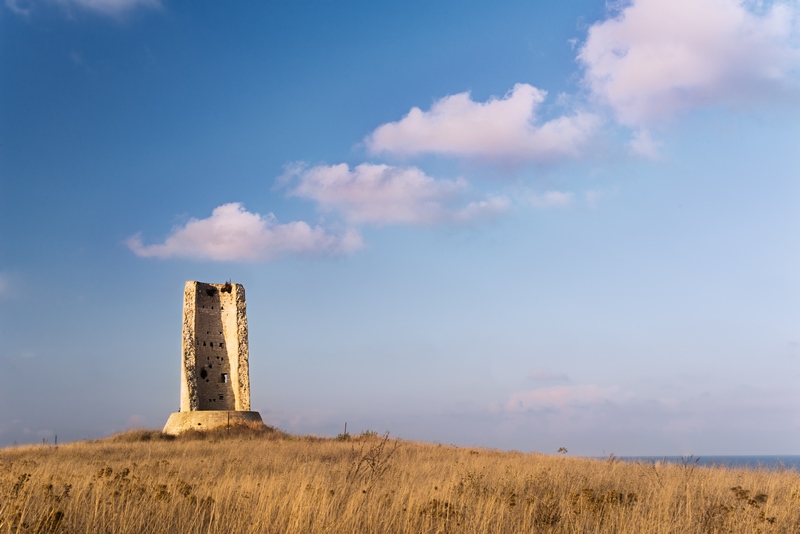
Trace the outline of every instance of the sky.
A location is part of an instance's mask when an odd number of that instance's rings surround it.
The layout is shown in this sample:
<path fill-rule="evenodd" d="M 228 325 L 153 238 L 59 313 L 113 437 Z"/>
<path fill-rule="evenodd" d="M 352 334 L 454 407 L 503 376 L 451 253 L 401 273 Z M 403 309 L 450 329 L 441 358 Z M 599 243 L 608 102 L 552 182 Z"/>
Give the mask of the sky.
<path fill-rule="evenodd" d="M 96 438 L 134 427 L 160 428 L 179 405 L 182 297 L 185 280 L 243 283 L 248 305 L 252 406 L 271 425 L 293 433 L 327 436 L 371 430 L 411 440 L 554 454 L 560 446 L 577 455 L 800 454 L 800 42 L 800 4 L 797 0 L 459 1 L 282 0 L 229 2 L 173 0 L 3 0 L 0 19 L 0 445 Z"/>

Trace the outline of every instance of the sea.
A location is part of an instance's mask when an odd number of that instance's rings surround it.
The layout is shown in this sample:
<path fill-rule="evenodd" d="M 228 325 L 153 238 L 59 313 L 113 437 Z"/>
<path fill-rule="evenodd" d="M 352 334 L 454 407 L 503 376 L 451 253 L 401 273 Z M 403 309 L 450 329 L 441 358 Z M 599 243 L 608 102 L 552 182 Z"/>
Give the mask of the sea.
<path fill-rule="evenodd" d="M 784 470 L 788 469 L 800 471 L 800 455 L 784 455 L 750 456 L 746 455 L 736 456 L 722 456 L 633 456 L 619 457 L 619 460 L 629 462 L 658 462 L 673 463 L 685 465 L 714 466 L 774 470 Z"/>

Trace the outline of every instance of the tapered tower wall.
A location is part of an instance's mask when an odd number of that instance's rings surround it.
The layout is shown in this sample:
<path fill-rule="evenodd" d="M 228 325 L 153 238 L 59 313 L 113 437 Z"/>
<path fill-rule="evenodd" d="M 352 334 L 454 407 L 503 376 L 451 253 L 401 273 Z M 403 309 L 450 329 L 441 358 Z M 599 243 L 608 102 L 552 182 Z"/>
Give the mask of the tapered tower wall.
<path fill-rule="evenodd" d="M 242 284 L 213 284 L 189 281 L 185 284 L 183 318 L 181 393 L 180 411 L 230 410 L 250 411 L 249 355 L 245 292 Z"/>

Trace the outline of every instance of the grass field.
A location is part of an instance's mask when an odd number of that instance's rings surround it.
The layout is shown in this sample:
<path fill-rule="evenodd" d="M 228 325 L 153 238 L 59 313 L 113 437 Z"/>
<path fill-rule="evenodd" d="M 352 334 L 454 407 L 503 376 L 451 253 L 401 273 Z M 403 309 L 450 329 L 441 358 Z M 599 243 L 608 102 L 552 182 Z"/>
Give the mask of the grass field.
<path fill-rule="evenodd" d="M 102 440 L 51 446 L 28 446 L 0 449 L 0 533 L 32 532 L 43 533 L 132 533 L 155 532 L 198 533 L 396 533 L 613 532 L 627 533 L 760 532 L 800 532 L 800 475 L 794 471 L 732 469 L 700 467 L 689 461 L 677 464 L 633 463 L 467 448 L 401 441 L 370 433 L 348 439 L 298 437 L 271 430 L 232 429 L 171 439 L 155 431 L 132 431 Z"/>

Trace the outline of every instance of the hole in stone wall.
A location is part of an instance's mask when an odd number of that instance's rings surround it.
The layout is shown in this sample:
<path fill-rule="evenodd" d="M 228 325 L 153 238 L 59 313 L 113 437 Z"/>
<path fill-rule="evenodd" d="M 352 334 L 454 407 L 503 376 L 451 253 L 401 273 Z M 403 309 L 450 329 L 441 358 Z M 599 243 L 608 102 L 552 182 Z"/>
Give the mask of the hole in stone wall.
<path fill-rule="evenodd" d="M 231 293 L 232 287 L 232 285 L 230 281 L 227 281 L 222 287 L 220 290 L 223 292 L 230 293 Z"/>
<path fill-rule="evenodd" d="M 225 344 L 221 343 L 219 344 L 220 348 L 222 348 L 225 346 L 223 345 Z"/>
<path fill-rule="evenodd" d="M 200 373 L 201 378 L 203 379 L 207 378 L 208 374 L 205 368 L 203 368 Z"/>
<path fill-rule="evenodd" d="M 223 383 L 227 383 L 228 381 L 228 374 L 226 373 L 222 373 L 221 376 L 221 382 Z"/>
<path fill-rule="evenodd" d="M 217 294 L 217 292 L 216 288 L 210 288 L 206 289 L 206 294 L 209 296 L 213 296 Z"/>
<path fill-rule="evenodd" d="M 206 346 L 206 342 L 204 340 L 203 345 L 204 346 Z"/>
<path fill-rule="evenodd" d="M 224 395 L 219 395 L 219 400 L 224 400 Z"/>
<path fill-rule="evenodd" d="M 213 342 L 210 342 L 210 346 L 213 347 Z"/>

